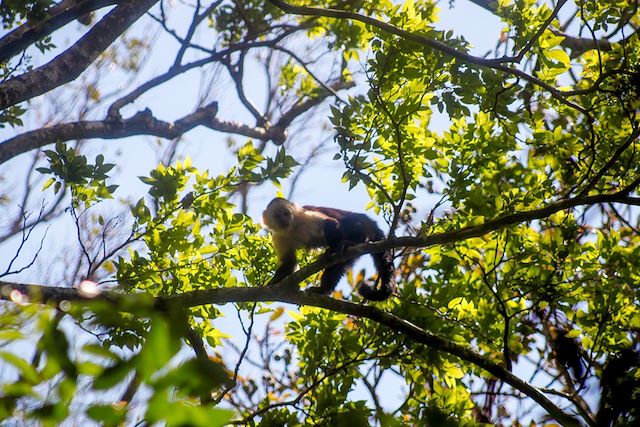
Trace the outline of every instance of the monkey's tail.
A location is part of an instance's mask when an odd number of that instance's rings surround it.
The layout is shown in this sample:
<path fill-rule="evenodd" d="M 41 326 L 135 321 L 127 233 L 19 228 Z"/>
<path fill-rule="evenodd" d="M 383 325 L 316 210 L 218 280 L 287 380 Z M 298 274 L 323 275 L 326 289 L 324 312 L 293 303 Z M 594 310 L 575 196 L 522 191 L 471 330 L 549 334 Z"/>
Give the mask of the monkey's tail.
<path fill-rule="evenodd" d="M 380 286 L 373 287 L 363 284 L 358 288 L 358 292 L 364 299 L 372 301 L 382 301 L 387 299 L 395 292 L 396 288 L 394 278 L 394 271 L 393 256 L 391 251 L 385 251 L 371 254 L 378 273 Z"/>

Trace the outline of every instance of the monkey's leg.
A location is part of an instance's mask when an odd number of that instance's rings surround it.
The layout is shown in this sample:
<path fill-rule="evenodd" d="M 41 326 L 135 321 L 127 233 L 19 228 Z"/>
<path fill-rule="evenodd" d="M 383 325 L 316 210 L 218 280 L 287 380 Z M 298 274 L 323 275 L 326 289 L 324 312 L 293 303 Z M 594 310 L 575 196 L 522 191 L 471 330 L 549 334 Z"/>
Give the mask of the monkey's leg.
<path fill-rule="evenodd" d="M 320 287 L 313 287 L 309 289 L 309 292 L 327 295 L 331 293 L 335 288 L 337 284 L 346 271 L 349 267 L 351 263 L 343 263 L 332 266 L 325 269 L 322 275 Z"/>

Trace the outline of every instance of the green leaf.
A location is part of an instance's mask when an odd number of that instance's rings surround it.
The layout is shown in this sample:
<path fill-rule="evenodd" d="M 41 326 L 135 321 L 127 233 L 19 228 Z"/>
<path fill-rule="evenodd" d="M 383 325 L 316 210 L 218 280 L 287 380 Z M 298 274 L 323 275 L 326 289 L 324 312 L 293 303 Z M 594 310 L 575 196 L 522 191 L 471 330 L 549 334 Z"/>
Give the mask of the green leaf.
<path fill-rule="evenodd" d="M 560 49 L 555 49 L 553 50 L 545 51 L 545 56 L 549 58 L 554 59 L 562 65 L 566 69 L 570 68 L 570 58 L 568 54 L 564 50 Z"/>
<path fill-rule="evenodd" d="M 46 190 L 48 188 L 54 183 L 56 182 L 55 178 L 49 178 L 45 183 L 42 190 Z"/>
<path fill-rule="evenodd" d="M 94 420 L 102 423 L 102 425 L 113 426 L 121 425 L 126 419 L 127 412 L 126 410 L 126 406 L 122 405 L 99 405 L 92 405 L 87 411 L 87 415 Z"/>
<path fill-rule="evenodd" d="M 174 387 L 182 393 L 196 397 L 204 395 L 209 395 L 223 385 L 229 387 L 234 385 L 223 366 L 208 359 L 199 359 L 195 358 L 182 363 L 179 367 L 174 369 L 158 380 L 154 382 L 155 388 L 170 388 Z"/>
<path fill-rule="evenodd" d="M 150 423 L 164 421 L 168 427 L 187 425 L 197 427 L 214 427 L 227 425 L 233 414 L 230 410 L 214 408 L 203 406 L 197 406 L 184 402 L 173 402 L 169 401 L 166 390 L 154 395 L 149 401 L 145 418 Z"/>
<path fill-rule="evenodd" d="M 96 377 L 93 383 L 93 387 L 98 390 L 108 389 L 113 387 L 122 383 L 134 366 L 133 360 L 129 361 L 121 361 L 105 369 L 100 375 Z"/>
<path fill-rule="evenodd" d="M 581 331 L 577 329 L 572 329 L 572 330 L 568 332 L 565 336 L 567 337 L 565 338 L 575 338 L 581 335 Z"/>
<path fill-rule="evenodd" d="M 74 363 L 69 356 L 69 344 L 66 335 L 57 328 L 57 322 L 51 322 L 45 326 L 44 332 L 38 344 L 38 348 L 45 353 L 51 360 L 55 362 L 60 369 L 67 375 L 72 378 L 77 377 L 77 369 Z"/>
<path fill-rule="evenodd" d="M 23 380 L 28 382 L 29 384 L 34 385 L 39 383 L 41 379 L 37 371 L 30 363 L 16 355 L 12 353 L 6 352 L 0 352 L 0 357 L 18 369 L 19 373 Z"/>
<path fill-rule="evenodd" d="M 175 329 L 169 326 L 167 319 L 161 316 L 154 316 L 152 322 L 151 328 L 137 360 L 138 370 L 144 380 L 149 380 L 152 374 L 165 366 L 169 361 L 180 349 L 180 337 L 173 333 Z M 178 320 L 182 322 L 185 320 Z"/>

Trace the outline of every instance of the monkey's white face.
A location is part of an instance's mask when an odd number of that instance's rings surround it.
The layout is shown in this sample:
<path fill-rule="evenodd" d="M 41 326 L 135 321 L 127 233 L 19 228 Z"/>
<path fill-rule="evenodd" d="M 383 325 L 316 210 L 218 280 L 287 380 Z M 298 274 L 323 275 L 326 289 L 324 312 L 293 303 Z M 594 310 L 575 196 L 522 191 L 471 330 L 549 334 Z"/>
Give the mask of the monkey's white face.
<path fill-rule="evenodd" d="M 276 198 L 270 202 L 263 214 L 263 222 L 269 229 L 275 231 L 288 229 L 292 225 L 294 217 L 292 210 L 292 206 L 288 200 Z"/>

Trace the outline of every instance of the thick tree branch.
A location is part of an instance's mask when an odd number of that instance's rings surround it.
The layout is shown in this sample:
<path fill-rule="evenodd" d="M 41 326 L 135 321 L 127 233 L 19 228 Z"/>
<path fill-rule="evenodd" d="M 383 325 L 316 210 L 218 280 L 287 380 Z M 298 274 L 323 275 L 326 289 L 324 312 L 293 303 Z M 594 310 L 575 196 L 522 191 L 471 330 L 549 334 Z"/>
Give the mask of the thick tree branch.
<path fill-rule="evenodd" d="M 628 196 L 631 189 L 627 188 L 615 193 L 577 197 L 559 201 L 542 208 L 508 214 L 502 216 L 478 225 L 464 227 L 460 229 L 419 237 L 406 236 L 353 246 L 347 249 L 343 253 L 327 257 L 323 257 L 288 276 L 273 287 L 282 290 L 286 293 L 297 288 L 302 281 L 314 274 L 334 264 L 350 260 L 366 253 L 383 251 L 402 247 L 423 248 L 451 243 L 481 236 L 507 226 L 548 217 L 557 212 L 575 207 L 606 203 L 617 203 L 640 206 L 640 198 Z M 42 302 L 58 302 L 64 300 L 79 300 L 86 299 L 75 290 L 68 288 L 51 288 L 34 285 L 13 284 L 8 282 L 0 282 L 0 287 L 7 286 L 28 295 L 32 294 L 31 285 Z M 181 302 L 187 306 L 198 305 L 197 301 L 201 292 L 198 291 L 179 295 Z M 106 292 L 102 294 L 117 299 L 123 294 L 111 292 Z M 232 299 L 223 302 L 245 302 L 254 300 Z M 8 300 L 8 294 L 2 291 L 0 298 Z M 233 298 L 240 296 L 232 294 Z"/>
<path fill-rule="evenodd" d="M 0 62 L 4 62 L 26 49 L 31 45 L 47 36 L 72 21 L 89 13 L 109 5 L 116 4 L 118 0 L 88 0 L 80 2 L 63 2 L 53 7 L 48 11 L 51 15 L 49 18 L 41 22 L 34 23 L 28 22 L 10 32 L 0 39 Z"/>
<path fill-rule="evenodd" d="M 151 135 L 169 139 L 173 139 L 200 125 L 220 132 L 237 134 L 265 141 L 272 140 L 279 145 L 283 143 L 286 137 L 286 127 L 297 117 L 312 108 L 316 106 L 334 92 L 323 90 L 316 97 L 308 99 L 294 106 L 288 111 L 283 114 L 275 126 L 261 127 L 254 127 L 238 122 L 220 120 L 216 116 L 218 103 L 214 102 L 172 123 L 156 119 L 148 109 L 142 111 L 127 119 L 109 119 L 101 121 L 83 121 L 60 124 L 23 133 L 0 143 L 0 165 L 16 156 L 58 141 L 66 141 L 91 138 L 114 139 L 138 135 Z M 350 83 L 337 83 L 330 86 L 334 91 L 350 87 Z"/>
<path fill-rule="evenodd" d="M 370 306 L 343 301 L 298 291 L 298 285 L 302 280 L 332 264 L 353 258 L 363 253 L 401 247 L 427 247 L 477 237 L 506 226 L 547 217 L 559 211 L 585 205 L 604 203 L 621 203 L 640 205 L 640 198 L 629 196 L 630 188 L 615 193 L 578 197 L 557 202 L 543 208 L 505 215 L 478 225 L 465 227 L 461 229 L 422 237 L 404 237 L 356 246 L 345 251 L 344 255 L 323 258 L 293 273 L 274 286 L 263 288 L 224 288 L 201 290 L 155 298 L 155 307 L 160 310 L 169 307 L 192 307 L 207 304 L 223 304 L 231 302 L 253 302 L 276 301 L 320 307 L 355 316 L 368 318 L 405 335 L 418 342 L 461 358 L 485 370 L 530 397 L 543 407 L 555 419 L 565 425 L 579 425 L 577 421 L 558 407 L 537 389 L 514 375 L 502 366 L 466 347 L 429 332 L 401 318 Z M 117 305 L 133 296 L 111 291 L 104 292 L 97 296 L 82 295 L 77 289 L 23 284 L 0 281 L 0 298 L 22 303 L 27 302 L 23 296 L 27 295 L 31 300 L 47 303 L 53 302 L 89 300 L 97 298 Z"/>
<path fill-rule="evenodd" d="M 94 138 L 113 139 L 138 135 L 151 135 L 169 139 L 173 139 L 200 125 L 220 132 L 237 134 L 264 141 L 272 140 L 279 145 L 286 140 L 286 129 L 294 119 L 320 103 L 336 91 L 352 87 L 354 83 L 341 81 L 329 85 L 329 89 L 323 89 L 314 96 L 295 105 L 283 114 L 275 125 L 264 127 L 254 127 L 238 122 L 226 121 L 216 118 L 217 103 L 212 103 L 172 123 L 156 119 L 148 108 L 127 119 L 121 119 L 117 110 L 126 103 L 128 98 L 122 100 L 109 118 L 102 121 L 83 121 L 60 124 L 23 133 L 0 143 L 0 164 L 19 155 L 55 142 Z"/>
<path fill-rule="evenodd" d="M 180 307 L 184 308 L 207 304 L 225 304 L 231 302 L 258 302 L 277 301 L 299 305 L 315 306 L 350 315 L 369 319 L 386 326 L 392 330 L 403 334 L 415 341 L 458 357 L 483 369 L 530 397 L 544 408 L 551 416 L 564 425 L 580 425 L 575 419 L 564 412 L 545 396 L 536 388 L 516 376 L 497 363 L 467 347 L 431 333 L 404 319 L 371 306 L 335 299 L 324 296 L 291 290 L 281 286 L 250 288 L 243 287 L 211 289 L 155 298 L 157 309 Z M 16 299 L 16 291 L 42 302 L 92 300 L 72 288 L 59 288 L 20 284 L 0 281 L 1 297 L 7 299 Z M 118 305 L 125 298 L 132 297 L 115 292 L 105 292 L 94 298 Z"/>
<path fill-rule="evenodd" d="M 24 133 L 8 140 L 0 144 L 0 164 L 18 155 L 57 141 L 66 141 L 78 139 L 94 138 L 113 139 L 137 135 L 153 135 L 169 139 L 173 139 L 200 125 L 219 130 L 226 131 L 234 129 L 240 133 L 255 137 L 267 135 L 266 131 L 257 130 L 241 125 L 221 121 L 214 118 L 218 110 L 217 103 L 214 102 L 172 123 L 162 121 L 155 118 L 150 110 L 146 109 L 125 120 L 84 121 L 61 124 Z"/>
<path fill-rule="evenodd" d="M 383 251 L 402 247 L 423 248 L 451 243 L 481 236 L 507 226 L 548 217 L 557 212 L 579 206 L 584 206 L 605 203 L 617 203 L 640 206 L 640 197 L 629 197 L 630 188 L 614 193 L 577 197 L 560 201 L 539 209 L 519 212 L 502 216 L 478 225 L 464 227 L 460 229 L 419 237 L 406 236 L 353 246 L 347 249 L 341 254 L 328 257 L 323 257 L 288 276 L 272 287 L 279 289 L 281 293 L 287 293 L 296 289 L 303 280 L 333 264 L 350 260 L 366 253 Z M 88 299 L 78 293 L 75 289 L 47 287 L 35 285 L 18 284 L 0 281 L 0 288 L 7 287 L 28 295 L 35 294 L 40 302 L 59 302 L 63 300 L 79 300 Z M 182 304 L 189 306 L 198 305 L 203 291 L 197 291 L 165 298 L 180 298 Z M 228 299 L 216 300 L 215 303 L 240 302 L 255 301 L 242 299 L 242 294 L 234 294 L 233 288 L 223 290 L 230 293 Z M 123 295 L 115 292 L 104 292 L 102 295 L 115 302 Z M 8 299 L 8 292 L 0 292 L 0 299 Z M 222 291 L 216 288 L 215 292 Z"/>
<path fill-rule="evenodd" d="M 45 93 L 75 79 L 131 25 L 141 17 L 158 0 L 131 0 L 119 4 L 112 10 L 75 44 L 48 63 L 42 66 L 0 84 L 0 110 Z"/>
<path fill-rule="evenodd" d="M 571 57 L 575 58 L 592 49 L 597 49 L 604 52 L 611 50 L 612 46 L 610 41 L 605 38 L 596 39 L 576 37 L 565 33 L 556 29 L 549 29 L 555 35 L 563 37 L 563 39 L 560 43 L 560 45 L 571 50 Z"/>
<path fill-rule="evenodd" d="M 586 206 L 604 203 L 617 203 L 640 206 L 640 198 L 628 196 L 634 188 L 626 188 L 615 193 L 584 196 L 559 201 L 542 208 L 507 214 L 481 224 L 464 227 L 460 229 L 418 237 L 406 236 L 358 245 L 348 248 L 340 254 L 324 257 L 304 267 L 283 279 L 279 284 L 289 289 L 295 289 L 299 283 L 329 266 L 354 259 L 366 253 L 379 252 L 400 248 L 425 248 L 437 245 L 447 244 L 481 236 L 508 226 L 545 218 L 557 212 L 581 206 Z"/>

